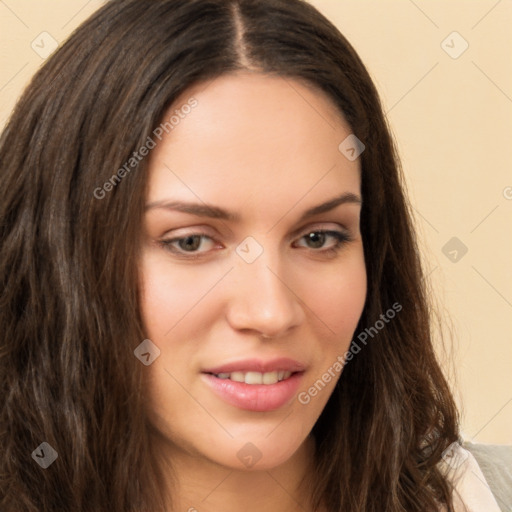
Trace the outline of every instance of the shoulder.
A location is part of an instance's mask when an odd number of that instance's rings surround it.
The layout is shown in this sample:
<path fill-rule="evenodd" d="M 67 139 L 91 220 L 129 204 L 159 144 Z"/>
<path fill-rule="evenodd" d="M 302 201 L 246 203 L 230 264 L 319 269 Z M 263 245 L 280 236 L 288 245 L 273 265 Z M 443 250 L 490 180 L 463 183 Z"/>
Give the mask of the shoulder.
<path fill-rule="evenodd" d="M 485 478 L 476 460 L 472 454 L 458 443 L 453 443 L 443 454 L 443 458 L 440 463 L 440 468 L 447 476 L 453 487 L 453 491 L 454 507 L 457 512 L 501 512 L 501 511 Z"/>

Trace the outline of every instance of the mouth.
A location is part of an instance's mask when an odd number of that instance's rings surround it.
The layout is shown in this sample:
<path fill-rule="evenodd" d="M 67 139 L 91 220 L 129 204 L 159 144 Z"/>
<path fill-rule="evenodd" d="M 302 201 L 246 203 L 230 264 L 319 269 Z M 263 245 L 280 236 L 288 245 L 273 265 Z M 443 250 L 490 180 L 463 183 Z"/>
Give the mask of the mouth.
<path fill-rule="evenodd" d="M 281 370 L 270 372 L 257 372 L 253 371 L 245 372 L 240 371 L 219 373 L 202 372 L 201 376 L 204 382 L 213 394 L 231 406 L 247 411 L 258 412 L 268 412 L 280 409 L 291 403 L 298 391 L 300 385 L 303 380 L 304 371 L 298 371 L 294 372 Z"/>
<path fill-rule="evenodd" d="M 229 380 L 250 385 L 272 385 L 287 379 L 296 372 L 280 370 L 280 371 L 265 372 L 265 373 L 253 371 L 244 372 L 240 371 L 230 372 L 213 373 L 205 372 L 207 374 L 223 380 Z"/>

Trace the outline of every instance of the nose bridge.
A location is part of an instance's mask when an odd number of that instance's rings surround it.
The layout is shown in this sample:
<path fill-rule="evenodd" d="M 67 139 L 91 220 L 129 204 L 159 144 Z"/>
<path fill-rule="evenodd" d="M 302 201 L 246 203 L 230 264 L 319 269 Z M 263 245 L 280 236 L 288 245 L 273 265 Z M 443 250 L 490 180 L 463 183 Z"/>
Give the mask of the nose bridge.
<path fill-rule="evenodd" d="M 286 272 L 282 272 L 283 264 L 278 249 L 260 247 L 258 256 L 255 252 L 258 248 L 249 242 L 249 246 L 240 245 L 237 252 L 241 249 L 249 249 L 245 254 L 252 252 L 251 258 L 245 259 L 243 251 L 236 263 L 233 275 L 235 281 L 228 311 L 228 319 L 233 328 L 258 331 L 269 336 L 278 336 L 301 322 L 304 314 L 300 301 L 293 292 L 293 282 L 287 282 Z"/>

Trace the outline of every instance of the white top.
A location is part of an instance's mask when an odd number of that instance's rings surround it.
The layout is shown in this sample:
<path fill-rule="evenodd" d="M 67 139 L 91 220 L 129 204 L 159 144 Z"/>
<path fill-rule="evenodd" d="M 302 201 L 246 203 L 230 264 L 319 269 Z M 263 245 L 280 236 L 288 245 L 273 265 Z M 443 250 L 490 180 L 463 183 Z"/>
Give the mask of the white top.
<path fill-rule="evenodd" d="M 475 458 L 469 451 L 464 449 L 459 443 L 453 443 L 444 453 L 440 465 L 443 471 L 447 473 L 449 479 L 453 482 L 454 488 L 453 497 L 455 510 L 458 512 L 502 512 L 499 507 Z"/>

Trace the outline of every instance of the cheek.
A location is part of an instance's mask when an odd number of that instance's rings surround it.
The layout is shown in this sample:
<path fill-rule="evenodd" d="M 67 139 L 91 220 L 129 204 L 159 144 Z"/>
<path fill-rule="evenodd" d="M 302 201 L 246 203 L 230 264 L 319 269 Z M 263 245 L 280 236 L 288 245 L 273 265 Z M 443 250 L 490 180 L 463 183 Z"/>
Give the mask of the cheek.
<path fill-rule="evenodd" d="M 172 330 L 174 334 L 186 327 L 189 335 L 201 327 L 202 322 L 214 321 L 215 308 L 203 308 L 205 302 L 209 302 L 213 290 L 227 269 L 216 266 L 206 266 L 191 272 L 189 268 L 171 269 L 165 254 L 148 252 L 144 257 L 141 272 L 143 278 L 141 299 L 142 313 L 148 336 L 157 339 L 167 335 Z M 299 299 L 313 315 L 312 322 L 318 324 L 323 333 L 322 339 L 346 340 L 353 334 L 363 309 L 366 297 L 366 272 L 362 245 L 354 247 L 339 265 L 326 265 L 322 271 L 318 266 L 307 272 L 302 267 L 288 276 L 290 282 Z M 194 313 L 196 309 L 201 312 L 201 323 Z"/>
<path fill-rule="evenodd" d="M 190 268 L 181 268 L 171 267 L 165 255 L 148 253 L 144 256 L 141 271 L 142 280 L 141 285 L 141 304 L 144 323 L 149 337 L 161 338 L 175 331 L 185 324 L 190 328 L 190 324 L 187 320 L 204 298 L 215 285 L 221 275 L 220 271 L 190 271 Z"/>
<path fill-rule="evenodd" d="M 363 264 L 352 273 L 345 276 L 331 292 L 331 300 L 325 300 L 324 308 L 334 331 L 344 334 L 348 332 L 352 335 L 358 323 L 363 310 L 366 298 L 366 272 Z"/>
<path fill-rule="evenodd" d="M 339 346 L 340 340 L 348 346 L 363 310 L 366 298 L 367 278 L 363 252 L 357 249 L 338 266 L 326 269 L 325 273 L 315 273 L 302 280 L 302 296 L 304 301 L 316 317 L 319 325 L 323 325 L 323 331 L 327 333 L 327 337 L 321 337 L 331 342 L 336 342 Z"/>

